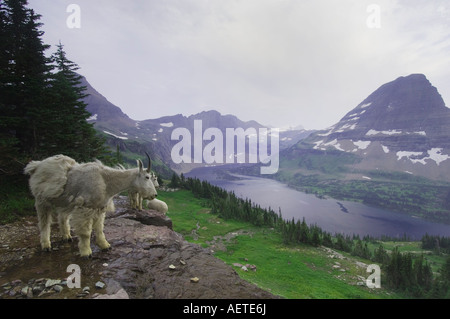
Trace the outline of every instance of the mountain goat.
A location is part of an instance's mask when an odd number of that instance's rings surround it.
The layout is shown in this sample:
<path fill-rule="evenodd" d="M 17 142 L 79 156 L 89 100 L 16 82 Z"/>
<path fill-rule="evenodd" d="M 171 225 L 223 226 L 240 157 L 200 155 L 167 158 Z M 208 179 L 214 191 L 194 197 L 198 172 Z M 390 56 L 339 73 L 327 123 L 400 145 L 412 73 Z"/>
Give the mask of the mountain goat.
<path fill-rule="evenodd" d="M 168 206 L 165 202 L 155 198 L 155 199 L 147 201 L 147 205 L 149 209 L 152 209 L 164 214 L 166 214 L 168 210 Z"/>
<path fill-rule="evenodd" d="M 143 197 L 140 194 L 140 193 L 132 189 L 131 188 L 128 192 L 128 196 L 130 201 L 130 205 L 132 209 L 135 209 L 142 210 Z M 156 174 L 153 172 L 151 172 L 150 175 L 152 181 L 155 188 L 159 188 L 159 183 L 158 183 Z"/>
<path fill-rule="evenodd" d="M 106 211 L 113 209 L 112 197 L 117 194 L 128 189 L 138 191 L 144 198 L 153 199 L 158 195 L 150 177 L 151 160 L 147 153 L 149 164 L 148 170 L 144 170 L 144 166 L 141 160 L 137 160 L 138 168 L 125 170 L 109 168 L 98 161 L 80 164 L 71 158 L 63 155 L 56 155 L 40 161 L 32 161 L 24 168 L 24 173 L 30 175 L 29 183 L 31 192 L 35 198 L 35 206 L 37 211 L 41 246 L 43 250 L 51 250 L 50 235 L 50 228 L 52 220 L 52 213 L 57 217 L 61 234 L 64 240 L 71 241 L 69 220 L 79 238 L 78 248 L 82 257 L 88 257 L 92 255 L 92 251 L 90 247 L 90 238 L 93 229 L 96 234 L 96 244 L 103 250 L 109 249 L 110 245 L 106 240 L 103 230 L 104 219 Z"/>
<path fill-rule="evenodd" d="M 142 202 L 143 204 L 143 199 L 139 192 L 138 192 L 131 190 L 128 193 L 128 194 L 130 201 L 131 208 L 141 210 L 143 209 Z M 147 203 L 148 208 L 151 209 L 155 210 L 164 214 L 166 214 L 168 210 L 168 208 L 167 204 L 163 201 L 156 199 L 152 199 L 154 200 L 148 200 Z M 156 189 L 160 186 L 157 180 L 157 176 L 152 172 L 151 174 L 151 178 Z"/>

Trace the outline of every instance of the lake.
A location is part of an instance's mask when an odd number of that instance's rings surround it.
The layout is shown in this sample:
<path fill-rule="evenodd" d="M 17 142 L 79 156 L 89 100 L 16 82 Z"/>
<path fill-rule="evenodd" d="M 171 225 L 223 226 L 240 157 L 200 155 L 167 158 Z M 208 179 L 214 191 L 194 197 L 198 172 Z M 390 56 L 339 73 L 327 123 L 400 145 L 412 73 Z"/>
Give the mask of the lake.
<path fill-rule="evenodd" d="M 332 233 L 357 234 L 361 236 L 368 235 L 377 237 L 384 235 L 395 237 L 401 237 L 406 233 L 411 239 L 420 240 L 425 233 L 444 236 L 450 236 L 450 225 L 439 224 L 403 214 L 369 206 L 360 203 L 331 199 L 321 199 L 311 194 L 307 194 L 293 189 L 282 183 L 271 179 L 233 174 L 226 177 L 221 169 L 218 175 L 214 167 L 205 167 L 195 169 L 184 175 L 188 177 L 195 177 L 235 193 L 238 197 L 251 199 L 252 202 L 266 208 L 271 208 L 277 213 L 280 208 L 282 216 L 285 219 L 306 220 L 307 224 L 316 224 L 324 230 Z"/>

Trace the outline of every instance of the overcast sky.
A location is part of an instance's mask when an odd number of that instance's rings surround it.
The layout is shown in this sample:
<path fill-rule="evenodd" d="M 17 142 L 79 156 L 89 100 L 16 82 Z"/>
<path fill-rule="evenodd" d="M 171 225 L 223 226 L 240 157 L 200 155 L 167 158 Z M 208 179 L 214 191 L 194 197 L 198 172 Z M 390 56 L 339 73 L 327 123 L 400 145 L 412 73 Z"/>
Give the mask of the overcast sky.
<path fill-rule="evenodd" d="M 244 121 L 253 119 L 263 124 L 278 127 L 301 125 L 308 129 L 323 129 L 334 124 L 382 84 L 413 73 L 423 73 L 440 92 L 447 106 L 450 106 L 450 0 L 440 0 L 228 0 L 29 0 L 29 6 L 42 16 L 44 43 L 52 45 L 49 53 L 53 52 L 57 43 L 61 41 L 69 58 L 81 67 L 79 71 L 98 91 L 133 119 L 142 120 L 177 114 L 189 115 L 214 108 L 223 114 L 234 114 Z M 67 12 L 68 4 L 77 4 L 80 9 L 80 28 L 69 28 L 73 11 Z"/>

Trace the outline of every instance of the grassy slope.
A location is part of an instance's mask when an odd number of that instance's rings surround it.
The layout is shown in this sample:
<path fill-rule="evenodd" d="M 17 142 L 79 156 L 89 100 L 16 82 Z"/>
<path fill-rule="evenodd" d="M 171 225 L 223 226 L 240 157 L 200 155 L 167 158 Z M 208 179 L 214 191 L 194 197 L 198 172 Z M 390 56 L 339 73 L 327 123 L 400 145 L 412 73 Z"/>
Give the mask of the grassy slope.
<path fill-rule="evenodd" d="M 358 275 L 367 278 L 368 274 L 365 269 L 356 266 L 355 261 L 361 261 L 367 264 L 372 262 L 344 254 L 348 259 L 333 259 L 328 257 L 329 253 L 323 249 L 304 245 L 287 246 L 282 243 L 281 238 L 276 231 L 266 228 L 258 228 L 246 223 L 222 219 L 210 214 L 208 209 L 202 206 L 202 200 L 193 197 L 190 192 L 182 190 L 175 192 L 159 192 L 158 198 L 167 202 L 169 209 L 168 216 L 173 220 L 174 230 L 184 235 L 187 240 L 197 243 L 205 247 L 209 246 L 216 236 L 223 236 L 231 232 L 245 231 L 227 243 L 225 240 L 226 251 L 217 250 L 214 255 L 231 265 L 235 263 L 256 265 L 257 271 L 245 271 L 235 268 L 241 277 L 275 294 L 288 298 L 340 298 L 344 299 L 365 298 L 401 298 L 401 296 L 383 289 L 370 289 L 366 287 L 357 286 Z M 332 268 L 336 261 L 340 263 L 345 272 Z"/>
<path fill-rule="evenodd" d="M 34 204 L 34 200 L 28 188 L 28 181 L 24 174 L 23 176 L 16 177 L 1 176 L 0 181 L 0 225 L 14 222 L 25 216 L 35 215 Z"/>

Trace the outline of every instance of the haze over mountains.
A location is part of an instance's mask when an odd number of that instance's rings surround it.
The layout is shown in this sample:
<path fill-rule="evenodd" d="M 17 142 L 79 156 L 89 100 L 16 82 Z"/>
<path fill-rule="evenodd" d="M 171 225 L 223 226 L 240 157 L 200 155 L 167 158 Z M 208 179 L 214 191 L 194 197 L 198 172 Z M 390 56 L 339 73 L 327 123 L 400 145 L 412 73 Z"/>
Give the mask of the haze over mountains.
<path fill-rule="evenodd" d="M 334 125 L 324 130 L 314 132 L 301 129 L 284 130 L 280 131 L 280 145 L 281 157 L 297 158 L 306 152 L 315 152 L 337 151 L 355 155 L 361 160 L 352 163 L 352 169 L 369 170 L 398 171 L 436 179 L 450 180 L 450 112 L 438 91 L 423 74 L 412 74 L 382 85 Z M 177 172 L 187 172 L 193 168 L 206 164 L 174 164 L 170 156 L 171 149 L 176 142 L 171 140 L 171 132 L 178 127 L 187 128 L 190 132 L 194 132 L 194 120 L 202 120 L 203 130 L 209 127 L 219 128 L 224 134 L 226 128 L 263 128 L 262 124 L 253 121 L 243 122 L 233 115 L 223 115 L 213 110 L 187 116 L 179 114 L 141 121 L 132 120 L 118 107 L 111 103 L 97 91 L 83 77 L 83 83 L 87 88 L 85 101 L 88 105 L 87 109 L 92 115 L 90 121 L 95 123 L 95 128 L 108 136 L 108 141 L 111 146 L 119 145 L 122 150 L 137 153 L 148 151 Z M 149 115 L 153 106 L 149 105 Z"/>
<path fill-rule="evenodd" d="M 339 122 L 325 130 L 315 132 L 306 139 L 301 141 L 290 150 L 291 156 L 301 149 L 311 149 L 323 151 L 330 150 L 336 150 L 357 155 L 362 159 L 359 163 L 352 165 L 354 169 L 400 171 L 435 179 L 450 179 L 450 109 L 446 107 L 444 102 L 438 91 L 423 74 L 413 74 L 408 76 L 399 78 L 380 87 L 344 116 Z"/>
<path fill-rule="evenodd" d="M 194 168 L 206 164 L 177 164 L 172 161 L 171 154 L 172 147 L 176 144 L 177 140 L 171 140 L 171 133 L 176 128 L 185 128 L 194 133 L 194 121 L 202 120 L 203 131 L 209 128 L 217 128 L 225 135 L 226 128 L 253 128 L 257 130 L 261 128 L 270 128 L 255 121 L 242 121 L 233 115 L 223 115 L 214 110 L 204 111 L 200 113 L 188 116 L 180 114 L 166 116 L 155 119 L 137 121 L 130 118 L 118 107 L 114 105 L 92 87 L 83 76 L 81 85 L 86 87 L 87 97 L 83 100 L 87 105 L 87 109 L 92 115 L 88 121 L 95 124 L 95 128 L 100 132 L 106 135 L 108 143 L 114 150 L 117 144 L 123 152 L 129 151 L 133 153 L 142 154 L 147 151 L 153 156 L 158 158 L 172 169 L 178 172 L 186 172 Z M 312 131 L 306 131 L 299 126 L 291 129 L 281 129 L 279 139 L 281 150 L 293 145 L 303 138 L 309 135 Z M 246 158 L 250 148 L 246 147 Z M 149 115 L 153 106 L 149 105 Z"/>

